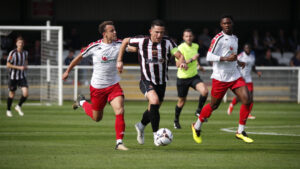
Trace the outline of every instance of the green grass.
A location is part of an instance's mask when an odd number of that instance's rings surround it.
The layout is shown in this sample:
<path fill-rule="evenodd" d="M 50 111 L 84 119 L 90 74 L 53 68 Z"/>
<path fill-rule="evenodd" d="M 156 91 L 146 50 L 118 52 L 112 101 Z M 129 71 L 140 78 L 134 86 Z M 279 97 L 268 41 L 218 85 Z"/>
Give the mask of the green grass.
<path fill-rule="evenodd" d="M 98 123 L 94 122 L 80 109 L 75 111 L 71 110 L 71 103 L 66 103 L 61 107 L 34 106 L 24 105 L 23 109 L 25 116 L 20 118 L 14 110 L 14 117 L 10 118 L 5 116 L 5 104 L 0 105 L 0 168 L 26 169 L 79 168 L 101 168 L 106 169 L 115 168 L 119 169 L 124 168 L 128 169 L 159 168 L 181 169 L 185 168 L 234 169 L 275 169 L 300 168 L 300 105 L 293 103 L 255 103 L 253 113 L 258 118 L 254 120 L 248 120 L 247 131 L 252 132 L 261 132 L 299 135 L 297 136 L 284 136 L 248 134 L 256 141 L 252 144 L 247 144 L 234 138 L 234 133 L 229 133 L 219 130 L 223 128 L 236 128 L 238 124 L 238 112 L 239 106 L 235 108 L 233 115 L 227 116 L 226 112 L 228 104 L 223 104 L 213 114 L 207 123 L 203 125 L 203 144 L 194 143 L 189 125 L 197 119 L 193 115 L 197 102 L 188 102 L 183 110 L 181 117 L 181 124 L 184 129 L 178 130 L 173 129 L 173 118 L 175 102 L 165 102 L 161 108 L 161 118 L 160 127 L 170 128 L 174 136 L 173 143 L 165 147 L 154 147 L 151 126 L 147 126 L 144 145 L 137 145 L 134 124 L 139 121 L 146 107 L 147 102 L 125 102 L 125 109 L 126 130 L 124 142 L 131 150 L 124 152 L 115 150 L 114 114 L 110 106 L 106 107 L 103 120 Z"/>

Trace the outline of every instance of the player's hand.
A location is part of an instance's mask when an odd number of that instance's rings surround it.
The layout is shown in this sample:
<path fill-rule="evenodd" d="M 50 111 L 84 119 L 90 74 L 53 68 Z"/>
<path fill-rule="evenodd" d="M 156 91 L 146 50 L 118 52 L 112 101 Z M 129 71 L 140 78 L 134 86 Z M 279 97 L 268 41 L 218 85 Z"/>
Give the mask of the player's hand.
<path fill-rule="evenodd" d="M 123 69 L 123 62 L 121 61 L 117 61 L 117 65 L 116 65 L 119 72 L 120 73 L 122 73 Z"/>
<path fill-rule="evenodd" d="M 64 72 L 62 76 L 62 80 L 66 80 L 68 77 L 69 73 L 67 71 L 65 72 Z"/>
<path fill-rule="evenodd" d="M 198 69 L 203 72 L 205 72 L 205 69 L 201 66 L 198 65 Z"/>
<path fill-rule="evenodd" d="M 180 64 L 180 68 L 182 68 L 186 70 L 188 69 L 188 67 L 186 63 L 184 62 Z"/>
<path fill-rule="evenodd" d="M 232 53 L 230 56 L 226 57 L 227 58 L 226 61 L 236 61 L 237 59 L 237 54 Z"/>
<path fill-rule="evenodd" d="M 24 70 L 28 67 L 24 66 L 20 66 L 19 70 L 20 68 L 20 70 Z"/>
<path fill-rule="evenodd" d="M 262 74 L 262 72 L 257 72 L 258 77 L 260 78 Z"/>
<path fill-rule="evenodd" d="M 237 61 L 238 65 L 241 67 L 242 67 L 243 70 L 246 64 L 245 62 Z"/>

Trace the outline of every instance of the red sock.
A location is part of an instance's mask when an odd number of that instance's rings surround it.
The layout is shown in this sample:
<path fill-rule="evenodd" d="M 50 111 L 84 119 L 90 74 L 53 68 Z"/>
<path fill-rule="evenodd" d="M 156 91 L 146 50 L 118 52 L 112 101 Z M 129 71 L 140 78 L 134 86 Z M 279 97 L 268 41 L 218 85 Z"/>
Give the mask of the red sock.
<path fill-rule="evenodd" d="M 237 103 L 237 101 L 236 97 L 234 97 L 231 103 L 234 105 L 238 104 Z"/>
<path fill-rule="evenodd" d="M 240 117 L 239 124 L 244 125 L 246 124 L 247 119 L 250 112 L 250 105 L 246 105 L 242 104 L 240 110 Z"/>
<path fill-rule="evenodd" d="M 203 108 L 200 114 L 199 119 L 202 123 L 203 121 L 204 123 L 205 119 L 209 118 L 213 110 L 211 106 L 209 105 L 211 104 L 206 104 Z"/>
<path fill-rule="evenodd" d="M 86 114 L 92 118 L 93 118 L 92 104 L 91 104 L 86 101 L 85 101 L 82 106 L 85 111 Z"/>
<path fill-rule="evenodd" d="M 251 113 L 253 105 L 253 101 L 250 105 L 249 110 L 250 113 L 249 114 Z"/>
<path fill-rule="evenodd" d="M 120 115 L 116 115 L 115 124 L 116 140 L 121 139 L 123 139 L 124 135 L 125 127 L 124 114 L 118 114 Z"/>

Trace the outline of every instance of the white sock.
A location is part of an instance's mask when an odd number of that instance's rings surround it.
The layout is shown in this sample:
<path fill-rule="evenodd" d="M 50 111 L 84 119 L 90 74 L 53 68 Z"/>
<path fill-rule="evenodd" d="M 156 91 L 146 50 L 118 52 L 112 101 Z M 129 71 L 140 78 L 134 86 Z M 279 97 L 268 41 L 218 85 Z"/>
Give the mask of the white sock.
<path fill-rule="evenodd" d="M 138 124 L 138 128 L 142 130 L 144 130 L 145 126 L 140 122 Z"/>
<path fill-rule="evenodd" d="M 123 139 L 117 139 L 116 142 L 116 144 L 123 143 L 122 140 Z"/>
<path fill-rule="evenodd" d="M 81 100 L 79 103 L 82 108 L 83 105 L 85 101 L 86 103 L 86 100 Z"/>
<path fill-rule="evenodd" d="M 194 123 L 194 127 L 196 130 L 200 130 L 202 125 L 202 123 L 199 119 L 198 117 L 197 120 L 195 124 Z"/>
<path fill-rule="evenodd" d="M 157 132 L 153 132 L 154 139 L 156 136 L 157 138 Z"/>
<path fill-rule="evenodd" d="M 245 128 L 245 125 L 243 125 L 239 124 L 238 131 L 239 134 L 243 132 Z"/>

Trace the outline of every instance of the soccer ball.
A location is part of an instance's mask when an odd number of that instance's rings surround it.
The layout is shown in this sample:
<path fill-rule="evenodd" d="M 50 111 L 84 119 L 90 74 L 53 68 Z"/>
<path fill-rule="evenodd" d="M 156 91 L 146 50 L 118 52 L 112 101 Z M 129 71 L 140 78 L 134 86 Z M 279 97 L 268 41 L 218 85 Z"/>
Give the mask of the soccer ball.
<path fill-rule="evenodd" d="M 171 131 L 169 129 L 165 128 L 162 128 L 158 130 L 157 133 L 156 143 L 160 145 L 161 146 L 165 146 L 171 143 L 173 139 L 173 135 Z"/>

